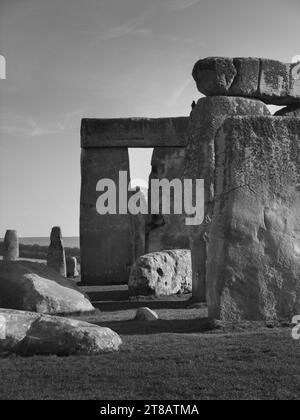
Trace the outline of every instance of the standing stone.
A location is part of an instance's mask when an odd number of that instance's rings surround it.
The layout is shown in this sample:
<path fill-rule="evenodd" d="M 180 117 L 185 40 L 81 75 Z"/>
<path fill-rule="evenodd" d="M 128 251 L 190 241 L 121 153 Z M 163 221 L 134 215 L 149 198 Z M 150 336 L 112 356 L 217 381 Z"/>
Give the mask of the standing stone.
<path fill-rule="evenodd" d="M 68 257 L 66 260 L 67 273 L 67 277 L 71 277 L 74 278 L 79 276 L 78 270 L 77 267 L 78 266 L 77 262 L 77 258 L 75 257 Z"/>
<path fill-rule="evenodd" d="M 136 215 L 131 215 L 132 224 L 133 238 L 133 246 L 134 260 L 135 262 L 138 258 L 146 253 L 146 230 L 147 220 L 149 216 L 145 214 L 140 213 Z M 148 208 L 148 199 L 144 191 L 140 187 L 136 187 L 135 191 L 129 192 L 129 196 L 139 193 L 141 200 L 140 206 L 143 206 L 144 208 Z"/>
<path fill-rule="evenodd" d="M 200 302 L 206 301 L 206 275 L 207 243 L 209 235 L 209 231 L 213 208 L 214 197 L 215 173 L 215 136 L 226 118 L 231 115 L 271 115 L 265 104 L 257 100 L 234 97 L 218 96 L 220 97 L 209 97 L 200 99 L 197 105 L 191 113 L 189 129 L 189 140 L 186 152 L 185 172 L 184 173 L 185 178 L 196 179 L 204 179 L 205 197 L 205 218 L 203 223 L 199 226 L 194 226 L 189 228 L 190 238 L 190 246 L 192 253 L 193 287 L 193 299 Z"/>
<path fill-rule="evenodd" d="M 51 232 L 50 241 L 50 245 L 48 249 L 47 261 L 47 265 L 52 268 L 62 276 L 65 277 L 67 273 L 66 268 L 66 260 L 64 247 L 63 245 L 61 229 L 60 227 L 53 227 Z"/>
<path fill-rule="evenodd" d="M 3 247 L 4 245 L 3 254 L 3 260 L 6 261 L 15 261 L 18 259 L 19 255 L 19 242 L 18 238 L 17 231 L 13 230 L 7 230 L 5 235 L 4 242 Z"/>
<path fill-rule="evenodd" d="M 215 204 L 208 251 L 207 274 L 209 317 L 226 321 L 249 320 L 276 320 L 289 318 L 300 313 L 300 125 L 300 119 L 256 116 L 240 116 L 227 119 L 216 137 L 216 179 Z"/>
<path fill-rule="evenodd" d="M 300 104 L 300 63 L 293 63 L 287 64 L 273 60 L 253 58 L 238 58 L 212 57 L 199 60 L 195 65 L 193 71 L 193 76 L 197 84 L 198 90 L 207 96 L 215 96 L 220 95 L 231 96 L 250 97 L 259 99 L 268 104 L 283 105 Z"/>
<path fill-rule="evenodd" d="M 184 222 L 184 218 L 180 215 L 174 214 L 174 194 L 171 188 L 170 200 L 170 205 L 171 214 L 162 214 L 162 210 L 160 205 L 160 214 L 156 215 L 150 215 L 147 226 L 147 253 L 165 250 L 178 249 L 189 249 L 189 239 L 188 230 Z M 185 151 L 185 147 L 170 147 L 168 148 L 154 148 L 151 165 L 152 169 L 149 179 L 149 203 L 151 203 L 151 179 L 157 179 L 161 180 L 164 179 L 170 181 L 178 180 L 182 181 L 184 177 Z M 181 195 L 180 200 L 183 199 Z M 161 205 L 161 196 L 160 203 Z"/>
<path fill-rule="evenodd" d="M 133 244 L 132 219 L 130 214 L 119 214 L 119 171 L 126 171 L 130 180 L 128 148 L 124 147 L 114 148 L 98 148 L 82 149 L 81 162 L 82 177 L 81 192 L 80 225 L 81 269 L 82 282 L 87 285 L 116 284 L 127 284 L 128 282 L 130 268 L 133 263 Z M 115 182 L 116 188 L 117 203 L 116 214 L 110 214 L 100 215 L 97 211 L 96 204 L 98 198 L 102 193 L 96 191 L 97 183 L 103 179 L 109 179 Z"/>

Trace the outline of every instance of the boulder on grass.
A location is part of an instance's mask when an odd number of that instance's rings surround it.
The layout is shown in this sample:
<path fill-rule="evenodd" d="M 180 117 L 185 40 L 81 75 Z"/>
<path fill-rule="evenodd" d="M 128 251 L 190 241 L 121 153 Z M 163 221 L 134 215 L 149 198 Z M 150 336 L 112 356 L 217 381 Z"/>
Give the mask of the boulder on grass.
<path fill-rule="evenodd" d="M 5 334 L 0 337 L 0 351 L 29 356 L 36 355 L 48 355 L 53 354 L 61 356 L 78 355 L 96 355 L 107 352 L 117 351 L 122 343 L 121 339 L 118 334 L 108 328 L 99 327 L 99 326 L 76 320 L 59 317 L 27 312 L 0 309 L 0 319 L 5 320 Z"/>
<path fill-rule="evenodd" d="M 133 266 L 131 271 L 128 285 L 130 294 L 135 296 L 140 295 L 145 296 L 150 295 L 165 296 L 191 292 L 192 286 L 191 252 L 188 250 L 169 250 L 167 251 L 155 252 L 143 256 L 138 259 Z"/>
<path fill-rule="evenodd" d="M 84 293 L 83 293 L 70 281 L 61 276 L 54 270 L 41 263 L 37 263 L 28 261 L 8 262 L 0 261 L 0 307 L 11 309 L 15 309 L 50 314 L 65 314 L 76 313 L 91 312 L 95 309 Z"/>
<path fill-rule="evenodd" d="M 135 320 L 140 321 L 155 321 L 159 319 L 157 313 L 149 308 L 145 307 L 142 307 L 137 309 Z"/>

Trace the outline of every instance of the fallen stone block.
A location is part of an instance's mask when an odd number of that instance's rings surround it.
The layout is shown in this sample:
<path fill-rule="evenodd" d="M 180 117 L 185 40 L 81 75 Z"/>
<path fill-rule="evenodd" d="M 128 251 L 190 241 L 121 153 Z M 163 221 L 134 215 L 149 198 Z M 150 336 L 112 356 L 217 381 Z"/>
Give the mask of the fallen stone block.
<path fill-rule="evenodd" d="M 141 307 L 143 308 L 138 308 L 138 309 L 136 313 L 135 320 L 140 321 L 146 321 L 150 322 L 153 321 L 157 321 L 159 318 L 156 312 L 146 307 Z"/>
<path fill-rule="evenodd" d="M 227 119 L 216 136 L 216 173 L 213 217 L 210 232 L 207 265 L 207 297 L 210 317 L 227 321 L 248 320 L 252 321 L 290 319 L 294 315 L 300 313 L 300 143 L 300 120 L 295 118 L 241 116 Z"/>
<path fill-rule="evenodd" d="M 261 100 L 268 104 L 283 105 L 300 104 L 300 63 L 293 63 L 287 64 L 273 60 L 253 58 L 238 58 L 212 57 L 199 60 L 195 65 L 193 71 L 193 76 L 197 84 L 198 90 L 207 96 L 219 96 L 217 95 L 248 97 L 256 98 Z"/>
<path fill-rule="evenodd" d="M 130 275 L 128 287 L 130 295 L 140 295 L 145 296 L 150 295 L 163 296 L 174 295 L 180 293 L 187 293 L 191 291 L 192 282 L 191 261 L 191 254 L 189 250 L 171 250 L 152 253 L 143 256 L 138 259 L 133 266 Z"/>
<path fill-rule="evenodd" d="M 44 355 L 49 355 L 53 354 L 61 356 L 80 355 L 97 355 L 108 352 L 117 351 L 122 343 L 121 338 L 114 332 L 108 328 L 104 328 L 93 324 L 72 319 L 44 315 L 27 312 L 0 309 L 0 317 L 6 320 L 6 328 L 5 337 L 0 339 L 0 351 L 4 352 L 15 353 L 23 356 Z"/>
<path fill-rule="evenodd" d="M 17 262 L 8 262 L 0 261 L 0 307 L 14 309 L 51 314 L 67 314 L 81 312 L 93 312 L 94 308 L 86 296 L 76 287 L 74 283 L 61 276 L 55 271 L 44 264 L 20 260 Z"/>

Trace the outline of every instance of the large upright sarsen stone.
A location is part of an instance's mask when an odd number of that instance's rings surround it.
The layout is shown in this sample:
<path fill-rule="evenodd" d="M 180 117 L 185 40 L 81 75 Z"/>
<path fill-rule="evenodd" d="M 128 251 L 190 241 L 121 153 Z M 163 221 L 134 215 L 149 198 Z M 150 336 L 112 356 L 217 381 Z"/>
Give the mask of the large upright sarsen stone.
<path fill-rule="evenodd" d="M 204 223 L 199 226 L 189 227 L 190 237 L 190 245 L 192 253 L 193 277 L 193 298 L 198 301 L 206 301 L 206 272 L 207 244 L 213 207 L 214 197 L 215 157 L 215 137 L 217 132 L 227 117 L 231 115 L 271 115 L 265 104 L 260 101 L 251 99 L 228 97 L 218 96 L 220 97 L 209 97 L 200 99 L 191 114 L 188 134 L 189 139 L 186 151 L 186 157 L 184 177 L 192 179 L 204 179 L 205 195 L 205 218 Z"/>
<path fill-rule="evenodd" d="M 160 195 L 160 214 L 149 215 L 147 226 L 147 253 L 166 250 L 177 249 L 189 249 L 189 239 L 188 230 L 183 216 L 174 213 L 174 208 L 175 200 L 180 200 L 183 204 L 182 193 L 179 198 L 175 196 L 173 188 L 170 188 L 170 214 L 162 214 L 162 191 Z M 170 185 L 178 180 L 183 181 L 184 176 L 185 154 L 185 147 L 168 147 L 162 148 L 156 147 L 153 152 L 151 164 L 152 168 L 149 179 L 149 204 L 154 198 L 151 194 L 151 180 L 166 180 L 170 182 Z"/>
<path fill-rule="evenodd" d="M 109 179 L 115 182 L 117 187 L 116 192 L 118 198 L 119 186 L 119 171 L 127 171 L 129 180 L 129 157 L 127 148 L 96 148 L 82 149 L 81 162 L 82 179 L 81 190 L 80 225 L 81 267 L 82 282 L 89 285 L 98 284 L 119 284 L 128 282 L 129 273 L 133 260 L 133 247 L 132 220 L 130 214 L 110 214 L 100 215 L 97 211 L 96 206 L 97 200 L 101 193 L 96 191 L 96 187 L 99 180 L 104 179 Z M 117 201 L 117 211 L 118 209 L 118 200 Z"/>
<path fill-rule="evenodd" d="M 216 158 L 215 203 L 209 241 L 207 269 L 208 304 L 210 317 L 229 321 L 248 320 L 289 319 L 300 312 L 300 123 L 300 119 L 294 118 L 262 117 L 241 116 L 227 119 L 216 137 Z"/>

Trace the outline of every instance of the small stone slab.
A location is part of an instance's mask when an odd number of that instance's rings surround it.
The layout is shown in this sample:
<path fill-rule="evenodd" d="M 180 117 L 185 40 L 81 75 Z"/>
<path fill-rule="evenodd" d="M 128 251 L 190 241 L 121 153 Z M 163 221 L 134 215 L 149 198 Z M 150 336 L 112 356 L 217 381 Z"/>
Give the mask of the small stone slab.
<path fill-rule="evenodd" d="M 135 320 L 140 321 L 146 321 L 150 322 L 153 321 L 157 321 L 159 318 L 156 312 L 147 307 L 142 307 L 137 309 Z"/>

